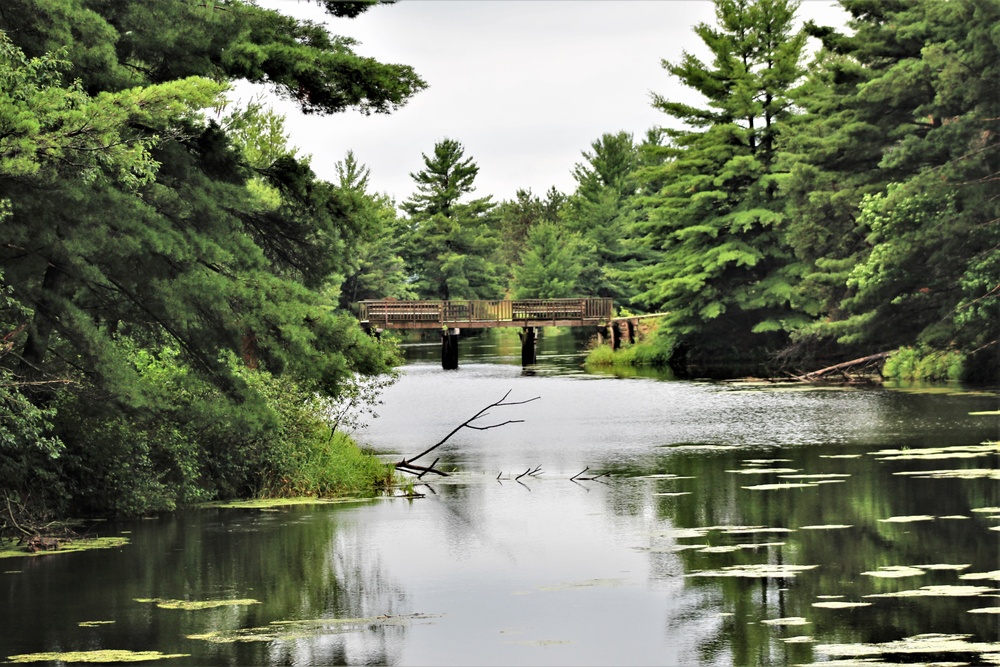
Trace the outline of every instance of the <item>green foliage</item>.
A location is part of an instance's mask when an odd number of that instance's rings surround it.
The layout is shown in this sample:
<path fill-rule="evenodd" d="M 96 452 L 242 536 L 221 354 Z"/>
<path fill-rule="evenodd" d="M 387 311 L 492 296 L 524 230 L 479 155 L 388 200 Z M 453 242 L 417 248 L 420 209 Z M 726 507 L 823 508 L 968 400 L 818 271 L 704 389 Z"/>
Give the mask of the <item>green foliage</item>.
<path fill-rule="evenodd" d="M 678 341 L 670 331 L 662 326 L 663 320 L 656 320 L 650 325 L 651 331 L 635 343 L 622 345 L 617 351 L 609 345 L 599 345 L 589 351 L 584 365 L 599 367 L 641 367 L 668 368 L 674 362 Z"/>
<path fill-rule="evenodd" d="M 288 143 L 281 118 L 255 103 L 216 122 L 205 117 L 206 109 L 219 109 L 229 80 L 265 81 L 308 112 L 389 112 L 425 85 L 408 66 L 385 65 L 353 53 L 354 42 L 328 34 L 325 27 L 242 2 L 225 3 L 11 0 L 0 9 L 0 204 L 5 234 L 0 259 L 5 300 L 0 306 L 0 398 L 5 404 L 0 487 L 43 498 L 39 505 L 126 514 L 168 509 L 209 497 L 281 492 L 283 475 L 331 494 L 341 484 L 316 462 L 342 457 L 343 441 L 327 447 L 330 432 L 316 394 L 335 395 L 358 375 L 389 371 L 396 357 L 336 308 L 339 289 L 361 244 L 377 241 L 387 206 L 354 189 L 322 182 Z M 366 6 L 328 6 L 334 16 L 355 16 Z M 309 475 L 296 472 L 299 459 L 314 461 Z"/>
<path fill-rule="evenodd" d="M 513 286 L 513 296 L 518 299 L 535 298 L 545 299 L 574 297 L 580 294 L 579 280 L 587 257 L 584 243 L 578 235 L 563 229 L 557 222 L 542 222 L 533 226 L 528 233 L 520 264 L 514 267 Z"/>
<path fill-rule="evenodd" d="M 409 216 L 404 255 L 410 272 L 415 278 L 414 289 L 421 298 L 442 299 L 488 299 L 500 297 L 501 288 L 499 270 L 492 259 L 499 243 L 494 214 L 494 205 L 488 197 L 462 201 L 463 197 L 473 192 L 478 167 L 471 158 L 465 158 L 463 144 L 451 139 L 444 139 L 435 145 L 433 156 L 423 155 L 425 168 L 411 175 L 417 185 L 417 192 L 401 206 Z"/>
<path fill-rule="evenodd" d="M 811 28 L 826 46 L 800 98 L 807 111 L 792 134 L 791 154 L 798 162 L 787 185 L 793 214 L 789 237 L 797 254 L 809 263 L 797 291 L 819 301 L 828 317 L 801 329 L 800 338 L 834 338 L 844 345 L 883 349 L 918 344 L 946 351 L 956 348 L 967 353 L 996 345 L 995 324 L 1000 316 L 997 289 L 1000 204 L 996 198 L 995 175 L 1000 168 L 998 63 L 1000 47 L 993 30 L 1000 17 L 1000 4 L 978 0 L 943 3 L 922 0 L 910 3 L 845 2 L 854 33 L 850 38 L 830 29 Z"/>
<path fill-rule="evenodd" d="M 527 243 L 528 235 L 534 226 L 543 222 L 555 222 L 559 220 L 559 213 L 567 197 L 553 187 L 546 194 L 545 199 L 540 198 L 529 190 L 519 189 L 514 200 L 502 202 L 497 208 L 501 241 L 497 253 L 497 264 L 508 271 L 506 278 L 511 279 L 514 268 L 519 264 Z"/>
<path fill-rule="evenodd" d="M 620 132 L 615 134 L 606 133 L 591 144 L 592 152 L 583 151 L 584 162 L 575 164 L 573 175 L 578 185 L 576 190 L 567 200 L 560 213 L 562 224 L 570 231 L 578 234 L 583 242 L 582 269 L 579 279 L 581 293 L 612 298 L 620 302 L 629 300 L 634 293 L 625 280 L 626 273 L 634 268 L 644 253 L 631 232 L 636 214 L 634 198 L 638 185 L 635 173 L 640 164 L 640 150 L 629 133 Z"/>
<path fill-rule="evenodd" d="M 957 381 L 963 379 L 964 370 L 964 355 L 956 350 L 937 350 L 924 347 L 902 347 L 886 359 L 882 372 L 887 379 L 906 381 Z"/>
<path fill-rule="evenodd" d="M 398 217 L 394 202 L 386 196 L 371 194 L 368 190 L 369 169 L 357 161 L 350 150 L 343 160 L 335 164 L 338 175 L 338 191 L 345 200 L 351 203 L 351 218 L 362 221 L 359 226 L 364 230 L 357 242 L 353 253 L 348 257 L 342 270 L 344 278 L 340 291 L 339 305 L 345 310 L 360 300 L 390 298 L 403 299 L 414 298 L 415 294 L 408 282 L 405 263 L 401 255 L 405 225 Z"/>
<path fill-rule="evenodd" d="M 663 63 L 666 70 L 707 99 L 706 109 L 654 97 L 655 106 L 693 129 L 664 130 L 670 144 L 648 149 L 662 161 L 642 169 L 643 180 L 660 188 L 641 199 L 646 212 L 634 223 L 655 257 L 632 275 L 640 291 L 635 302 L 655 312 L 670 312 L 665 324 L 696 353 L 723 346 L 735 346 L 750 356 L 781 343 L 783 331 L 806 316 L 792 292 L 800 271 L 783 237 L 786 219 L 778 193 L 779 173 L 776 161 L 782 124 L 791 114 L 790 91 L 803 72 L 799 60 L 806 36 L 792 32 L 794 3 L 777 0 L 742 2 L 718 0 L 716 4 L 717 27 L 701 24 L 694 29 L 714 56 L 711 65 L 686 52 L 678 63 Z"/>

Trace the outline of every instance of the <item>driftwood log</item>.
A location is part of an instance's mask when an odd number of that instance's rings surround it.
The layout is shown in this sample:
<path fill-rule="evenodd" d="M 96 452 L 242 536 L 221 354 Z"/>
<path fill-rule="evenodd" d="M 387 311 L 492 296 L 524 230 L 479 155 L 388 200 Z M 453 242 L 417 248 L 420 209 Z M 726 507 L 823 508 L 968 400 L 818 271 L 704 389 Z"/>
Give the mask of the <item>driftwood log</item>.
<path fill-rule="evenodd" d="M 852 371 L 862 370 L 877 366 L 877 364 L 891 355 L 895 351 L 885 351 L 833 365 L 828 367 L 797 376 L 791 379 L 799 381 L 808 382 L 821 380 L 832 374 L 840 374 L 848 379 L 847 374 Z"/>
<path fill-rule="evenodd" d="M 474 425 L 473 422 L 489 415 L 489 410 L 493 408 L 521 405 L 540 399 L 536 397 L 520 401 L 506 401 L 512 391 L 509 391 L 498 401 L 486 406 L 470 418 L 456 427 L 441 440 L 422 452 L 408 459 L 404 458 L 394 465 L 397 470 L 417 475 L 418 479 L 429 473 L 445 477 L 449 474 L 435 467 L 440 458 L 434 460 L 429 467 L 414 462 L 430 453 L 442 445 L 463 428 L 467 428 L 475 430 L 487 430 L 504 426 L 509 424 L 524 422 L 519 419 L 510 420 L 488 425 Z"/>

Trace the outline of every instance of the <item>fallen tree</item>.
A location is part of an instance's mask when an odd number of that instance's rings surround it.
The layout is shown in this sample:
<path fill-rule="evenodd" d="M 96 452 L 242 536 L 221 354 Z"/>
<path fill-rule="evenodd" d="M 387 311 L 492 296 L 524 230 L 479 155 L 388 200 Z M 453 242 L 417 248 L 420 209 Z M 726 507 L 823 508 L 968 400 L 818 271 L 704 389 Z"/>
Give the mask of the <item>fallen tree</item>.
<path fill-rule="evenodd" d="M 821 380 L 832 374 L 838 374 L 848 381 L 853 381 L 849 374 L 853 372 L 856 374 L 862 371 L 868 371 L 872 369 L 880 369 L 881 363 L 892 354 L 895 350 L 882 352 L 843 362 L 791 378 L 798 381 L 809 382 Z"/>

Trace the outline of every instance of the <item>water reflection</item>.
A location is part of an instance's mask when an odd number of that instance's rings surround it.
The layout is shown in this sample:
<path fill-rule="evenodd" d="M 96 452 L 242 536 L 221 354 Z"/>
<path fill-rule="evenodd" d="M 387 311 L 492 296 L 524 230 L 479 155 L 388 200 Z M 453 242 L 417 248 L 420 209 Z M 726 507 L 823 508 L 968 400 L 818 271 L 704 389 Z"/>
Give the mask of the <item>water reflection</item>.
<path fill-rule="evenodd" d="M 101 530 L 130 532 L 132 543 L 118 550 L 1 561 L 0 657 L 49 650 L 114 648 L 190 654 L 168 664 L 316 664 L 471 665 L 516 664 L 785 665 L 837 658 L 861 644 L 888 643 L 928 633 L 969 635 L 966 642 L 1000 642 L 996 614 L 969 611 L 996 607 L 998 598 L 971 594 L 972 588 L 997 589 L 999 508 L 1000 500 L 996 449 L 956 451 L 997 436 L 996 417 L 969 414 L 996 409 L 996 396 L 921 394 L 882 390 L 840 391 L 590 375 L 570 346 L 545 360 L 553 335 L 539 344 L 541 362 L 533 375 L 520 369 L 518 342 L 486 336 L 464 347 L 460 371 L 441 371 L 436 344 L 408 348 L 418 357 L 386 395 L 381 417 L 362 437 L 386 457 L 416 454 L 509 390 L 514 401 L 540 395 L 540 401 L 493 411 L 493 418 L 525 420 L 499 429 L 461 432 L 443 447 L 442 463 L 458 472 L 420 487 L 427 497 L 343 506 L 323 505 L 277 511 L 209 510 Z M 885 662 L 985 661 L 986 649 L 949 652 L 948 648 L 890 644 L 897 650 Z M 185 612 L 136 599 L 196 600 L 253 599 L 258 603 Z M 933 471 L 965 471 L 968 480 Z M 85 628 L 80 621 L 114 622 Z M 933 447 L 922 459 L 911 453 Z"/>

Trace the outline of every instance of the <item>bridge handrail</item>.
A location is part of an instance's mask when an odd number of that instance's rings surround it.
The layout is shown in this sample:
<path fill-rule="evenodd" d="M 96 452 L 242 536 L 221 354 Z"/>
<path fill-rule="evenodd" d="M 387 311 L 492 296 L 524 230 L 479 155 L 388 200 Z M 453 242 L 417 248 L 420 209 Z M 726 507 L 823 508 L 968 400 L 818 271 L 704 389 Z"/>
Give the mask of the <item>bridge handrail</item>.
<path fill-rule="evenodd" d="M 435 301 L 427 300 L 367 300 L 359 302 L 359 317 L 362 321 L 411 323 L 416 322 L 439 323 L 479 322 L 539 322 L 565 320 L 605 321 L 612 317 L 613 305 L 611 298 L 561 298 L 557 299 L 474 300 Z"/>

